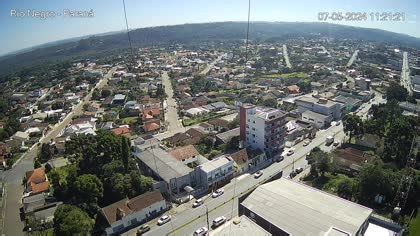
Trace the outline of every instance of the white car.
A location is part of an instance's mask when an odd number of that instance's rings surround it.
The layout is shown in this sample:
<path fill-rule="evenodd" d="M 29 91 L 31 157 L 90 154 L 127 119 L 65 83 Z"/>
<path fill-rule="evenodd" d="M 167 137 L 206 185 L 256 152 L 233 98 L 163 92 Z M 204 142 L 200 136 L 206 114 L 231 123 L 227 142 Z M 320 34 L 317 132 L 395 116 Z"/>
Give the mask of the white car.
<path fill-rule="evenodd" d="M 194 232 L 194 236 L 203 236 L 208 235 L 208 231 L 207 227 L 202 227 L 198 229 Z"/>
<path fill-rule="evenodd" d="M 222 187 L 221 189 L 217 189 L 217 190 L 213 192 L 212 197 L 214 198 L 218 197 L 224 193 L 224 189 Z"/>
<path fill-rule="evenodd" d="M 293 149 L 289 149 L 287 153 L 288 156 L 290 156 L 294 154 L 294 150 Z"/>
<path fill-rule="evenodd" d="M 213 226 L 214 228 L 219 226 L 226 222 L 226 217 L 224 216 L 220 216 L 213 220 Z"/>
<path fill-rule="evenodd" d="M 171 216 L 169 215 L 163 215 L 158 221 L 158 225 L 162 225 L 170 221 L 171 221 Z"/>
<path fill-rule="evenodd" d="M 193 204 L 192 207 L 195 208 L 202 205 L 204 202 L 204 200 L 200 198 L 201 199 L 197 199 Z"/>
<path fill-rule="evenodd" d="M 312 142 L 310 140 L 306 140 L 303 142 L 303 146 L 307 146 Z"/>
<path fill-rule="evenodd" d="M 259 171 L 257 171 L 254 175 L 255 178 L 258 178 L 262 176 L 263 175 L 263 171 L 261 170 Z"/>
<path fill-rule="evenodd" d="M 338 126 L 342 123 L 339 121 L 338 121 L 336 122 L 336 126 Z"/>

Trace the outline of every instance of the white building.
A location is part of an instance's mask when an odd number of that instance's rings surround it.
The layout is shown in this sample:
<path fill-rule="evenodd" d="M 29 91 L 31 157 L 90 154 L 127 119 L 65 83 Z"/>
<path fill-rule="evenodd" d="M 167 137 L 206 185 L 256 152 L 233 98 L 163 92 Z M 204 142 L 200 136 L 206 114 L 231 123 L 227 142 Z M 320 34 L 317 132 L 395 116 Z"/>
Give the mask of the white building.
<path fill-rule="evenodd" d="M 131 199 L 126 198 L 105 207 L 101 209 L 102 217 L 104 217 L 108 225 L 109 226 L 105 229 L 106 235 L 117 234 L 121 233 L 127 230 L 140 225 L 145 222 L 158 216 L 162 213 L 166 211 L 167 207 L 166 202 L 159 191 L 154 191 L 152 192 L 148 192 Z"/>
<path fill-rule="evenodd" d="M 258 107 L 248 104 L 240 105 L 240 138 L 247 148 L 264 152 L 269 156 L 273 156 L 279 153 L 280 149 L 284 147 L 286 117 L 286 113 L 278 109 Z"/>
<path fill-rule="evenodd" d="M 230 157 L 222 156 L 200 165 L 195 169 L 198 173 L 198 177 L 200 182 L 203 187 L 208 189 L 217 188 L 223 185 L 233 177 L 234 170 L 233 165 L 234 167 L 234 161 Z"/>
<path fill-rule="evenodd" d="M 302 120 L 309 123 L 313 124 L 315 127 L 319 128 L 323 128 L 327 126 L 331 123 L 332 118 L 329 116 L 314 112 L 313 112 L 309 110 L 302 113 Z"/>
<path fill-rule="evenodd" d="M 304 96 L 295 100 L 295 104 L 298 106 L 298 110 L 303 113 L 304 112 L 309 110 L 314 112 L 329 116 L 334 120 L 342 118 L 341 117 L 341 106 L 339 103 L 335 102 L 322 98 L 317 99 L 311 96 Z"/>

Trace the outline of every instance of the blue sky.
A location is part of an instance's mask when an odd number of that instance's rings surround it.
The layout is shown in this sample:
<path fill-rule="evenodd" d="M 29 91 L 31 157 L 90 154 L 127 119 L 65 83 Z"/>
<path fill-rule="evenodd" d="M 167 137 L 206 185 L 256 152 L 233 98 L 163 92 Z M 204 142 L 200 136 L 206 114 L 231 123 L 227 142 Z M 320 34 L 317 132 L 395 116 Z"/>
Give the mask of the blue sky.
<path fill-rule="evenodd" d="M 0 0 L 0 20 L 1 24 L 0 33 L 0 55 L 43 43 L 80 36 L 107 32 L 125 29 L 125 24 L 122 0 L 73 0 L 69 1 L 49 0 Z M 417 22 L 420 1 L 412 0 L 356 0 L 350 1 L 344 0 L 251 0 L 251 21 L 301 21 L 314 22 L 318 21 L 318 12 L 331 12 L 335 11 L 348 12 L 404 12 L 406 16 L 406 22 L 384 22 L 374 21 L 345 23 L 336 21 L 338 23 L 371 28 L 377 28 L 410 35 L 420 38 L 420 28 Z M 126 0 L 127 14 L 130 28 L 138 28 L 150 26 L 169 25 L 189 23 L 231 21 L 246 21 L 248 0 Z M 48 19 L 41 19 L 29 17 L 11 17 L 11 10 L 25 11 L 33 9 L 39 11 L 50 11 L 61 12 L 65 9 L 76 10 L 88 10 L 93 9 L 95 16 L 91 18 L 73 18 L 58 16 Z"/>

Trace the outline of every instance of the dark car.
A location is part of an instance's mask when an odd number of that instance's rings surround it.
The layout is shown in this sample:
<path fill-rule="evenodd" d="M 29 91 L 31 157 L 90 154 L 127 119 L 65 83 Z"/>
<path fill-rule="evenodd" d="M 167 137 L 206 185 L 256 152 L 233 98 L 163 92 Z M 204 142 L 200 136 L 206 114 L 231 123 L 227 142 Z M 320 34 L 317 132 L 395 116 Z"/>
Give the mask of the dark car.
<path fill-rule="evenodd" d="M 147 225 L 144 225 L 140 226 L 140 227 L 137 232 L 137 235 L 142 235 L 144 233 L 149 231 L 150 230 L 150 226 L 146 224 Z"/>
<path fill-rule="evenodd" d="M 280 162 L 284 160 L 284 156 L 282 155 L 276 159 L 276 162 Z"/>

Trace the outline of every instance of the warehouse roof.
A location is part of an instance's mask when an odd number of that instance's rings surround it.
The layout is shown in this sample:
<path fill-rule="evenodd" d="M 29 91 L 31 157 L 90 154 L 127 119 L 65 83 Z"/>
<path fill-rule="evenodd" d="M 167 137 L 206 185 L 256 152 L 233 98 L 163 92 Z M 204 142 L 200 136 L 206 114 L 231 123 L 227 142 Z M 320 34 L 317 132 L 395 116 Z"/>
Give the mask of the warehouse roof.
<path fill-rule="evenodd" d="M 181 162 L 173 157 L 167 152 L 160 148 L 154 148 L 150 150 L 145 150 L 141 152 L 135 154 L 135 156 L 141 160 L 144 163 L 165 181 L 169 183 L 171 179 L 181 177 L 189 174 L 192 170 Z"/>
<path fill-rule="evenodd" d="M 356 235 L 356 233 L 359 229 L 367 220 L 372 212 L 372 209 L 357 204 L 308 186 L 283 178 L 282 179 L 265 184 L 259 187 L 241 204 L 253 212 L 271 223 L 291 235 L 322 235 L 326 234 L 330 235 L 335 233 Z"/>

